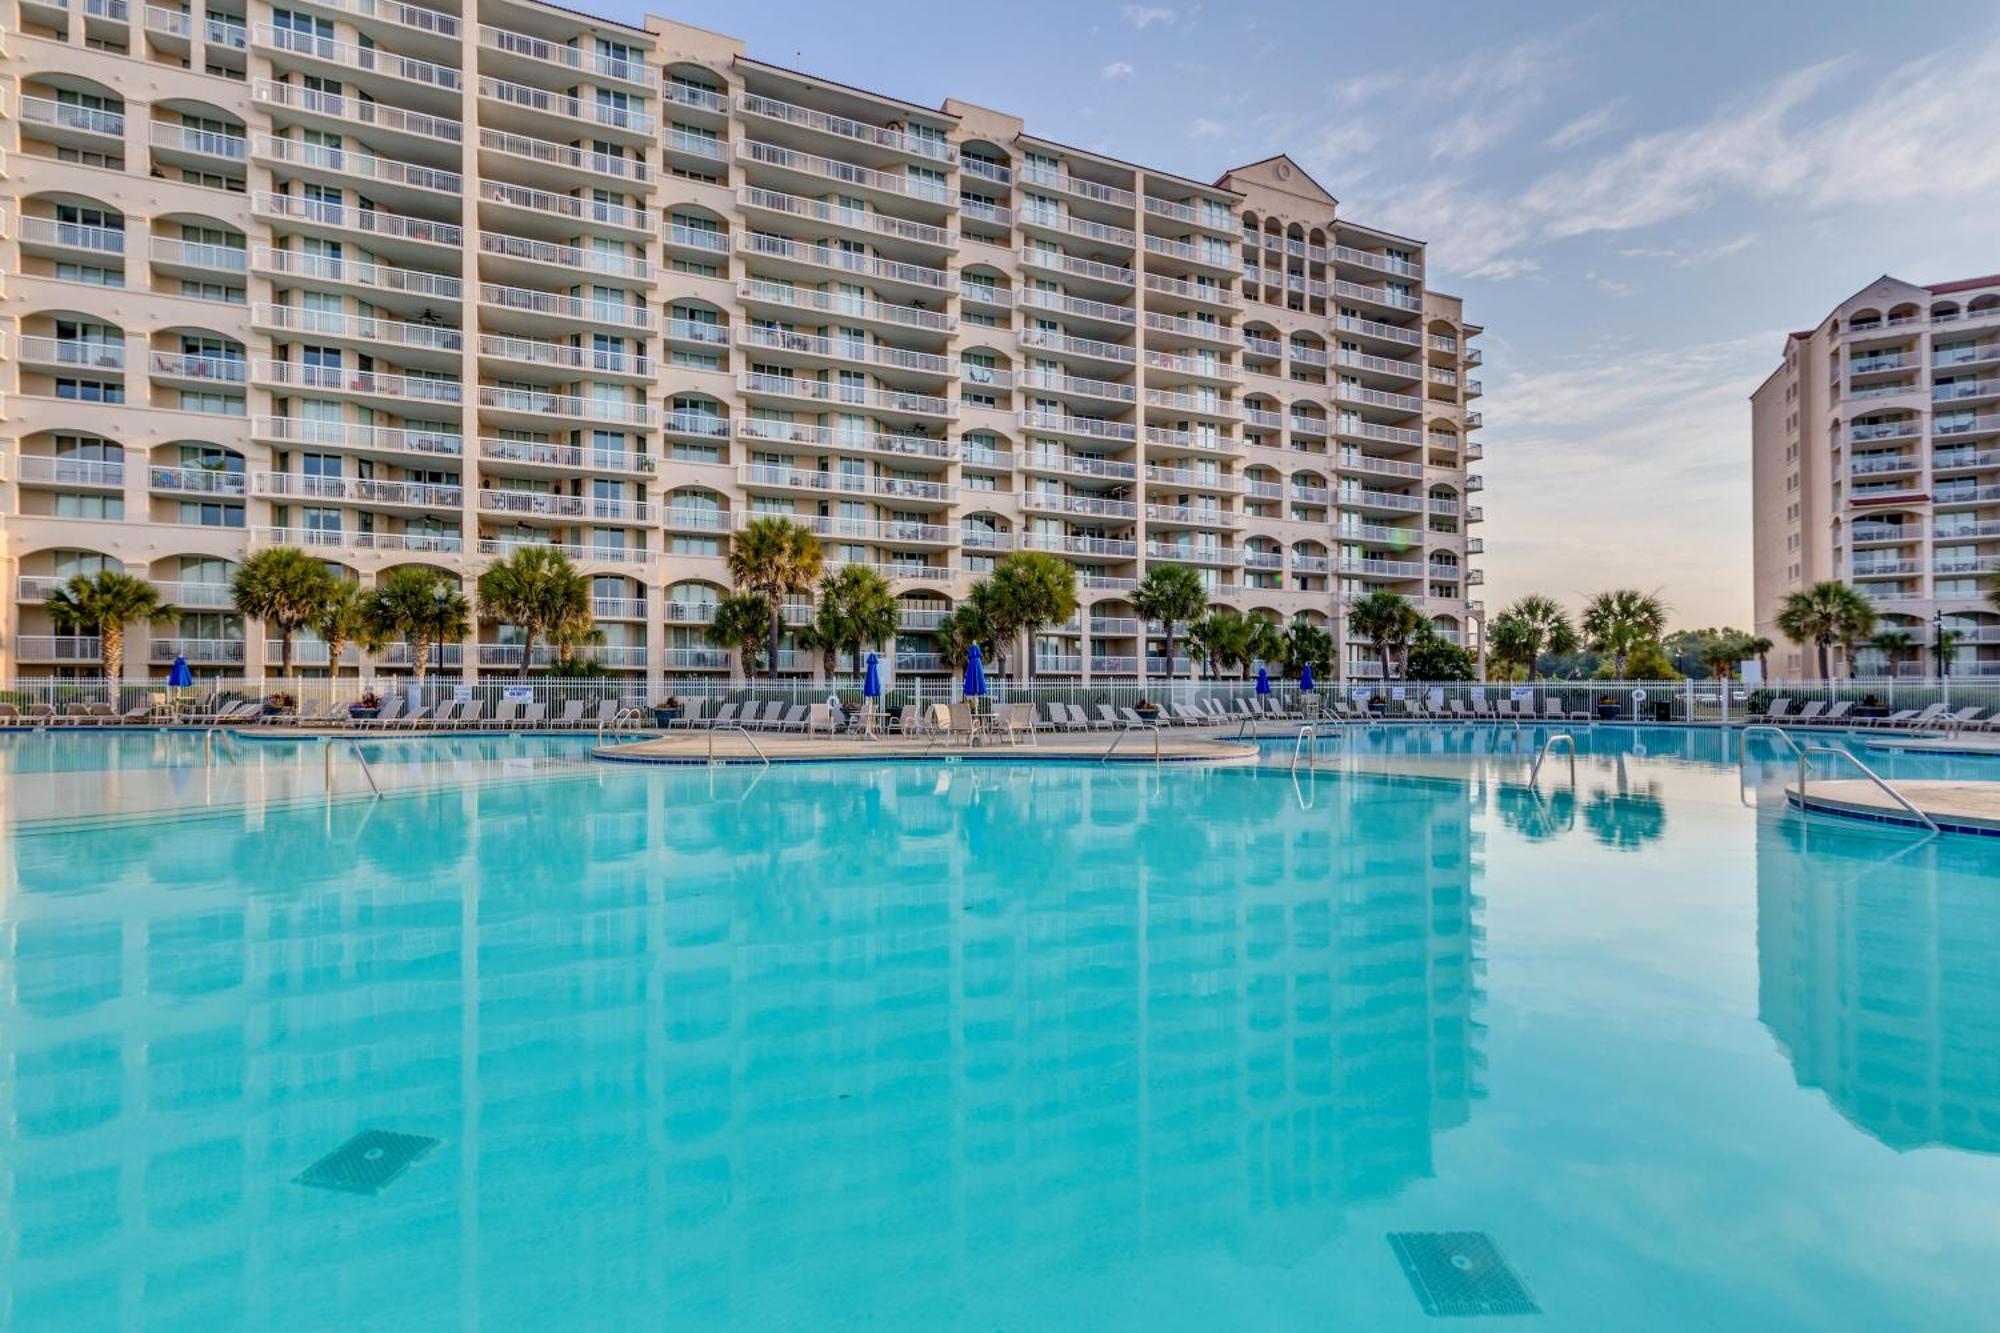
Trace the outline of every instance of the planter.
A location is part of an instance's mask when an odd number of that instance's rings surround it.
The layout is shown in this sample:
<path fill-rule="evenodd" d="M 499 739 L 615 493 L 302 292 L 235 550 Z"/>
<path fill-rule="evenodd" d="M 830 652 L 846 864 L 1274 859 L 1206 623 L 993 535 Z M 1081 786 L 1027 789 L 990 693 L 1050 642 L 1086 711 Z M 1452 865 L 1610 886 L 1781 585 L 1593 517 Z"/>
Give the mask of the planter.
<path fill-rule="evenodd" d="M 1615 704 L 1605 704 L 1601 703 L 1596 706 L 1596 716 L 1598 720 L 1614 720 L 1620 716 L 1619 706 Z"/>
<path fill-rule="evenodd" d="M 683 715 L 683 708 L 677 707 L 656 706 L 652 710 L 657 728 L 664 729 Z"/>
<path fill-rule="evenodd" d="M 1150 722 L 1157 720 L 1161 710 L 1156 706 L 1142 706 L 1135 708 L 1135 712 L 1143 721 Z"/>
<path fill-rule="evenodd" d="M 373 719 L 380 715 L 380 707 L 369 707 L 356 704 L 349 705 L 347 710 L 351 719 Z"/>

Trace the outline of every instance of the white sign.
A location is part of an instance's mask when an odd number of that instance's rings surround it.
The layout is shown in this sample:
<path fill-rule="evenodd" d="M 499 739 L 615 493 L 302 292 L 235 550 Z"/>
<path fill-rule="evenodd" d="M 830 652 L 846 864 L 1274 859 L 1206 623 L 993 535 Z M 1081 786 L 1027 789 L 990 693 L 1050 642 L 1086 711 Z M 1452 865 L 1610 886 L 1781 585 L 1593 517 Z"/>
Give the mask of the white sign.
<path fill-rule="evenodd" d="M 453 688 L 453 701 L 457 703 L 470 703 L 474 695 L 472 687 L 468 685 L 458 685 Z"/>
<path fill-rule="evenodd" d="M 1354 700 L 1365 703 L 1371 698 L 1372 692 L 1370 688 L 1364 687 L 1353 687 L 1350 692 Z"/>
<path fill-rule="evenodd" d="M 1406 689 L 1403 687 L 1393 687 L 1391 691 L 1391 697 L 1396 700 L 1403 700 L 1406 696 Z"/>
<path fill-rule="evenodd" d="M 1509 694 L 1513 702 L 1531 702 L 1534 697 L 1534 691 L 1532 687 L 1514 687 Z"/>
<path fill-rule="evenodd" d="M 502 689 L 503 700 L 519 703 L 531 702 L 533 698 L 533 688 L 529 686 L 509 686 Z"/>
<path fill-rule="evenodd" d="M 1470 691 L 1472 701 L 1476 703 L 1485 703 L 1487 699 L 1486 689 L 1479 687 L 1475 687 Z"/>
<path fill-rule="evenodd" d="M 1762 663 L 1757 659 L 1753 658 L 1742 661 L 1738 665 L 1738 678 L 1744 685 L 1761 685 L 1763 681 L 1763 672 Z"/>

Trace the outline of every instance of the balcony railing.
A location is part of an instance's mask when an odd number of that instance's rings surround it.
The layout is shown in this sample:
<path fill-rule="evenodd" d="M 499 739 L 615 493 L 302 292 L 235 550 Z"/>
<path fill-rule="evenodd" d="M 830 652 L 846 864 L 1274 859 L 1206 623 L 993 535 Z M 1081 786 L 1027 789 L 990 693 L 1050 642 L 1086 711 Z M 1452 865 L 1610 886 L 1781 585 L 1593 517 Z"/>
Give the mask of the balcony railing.
<path fill-rule="evenodd" d="M 28 243 L 91 251 L 99 254 L 120 255 L 125 254 L 125 233 L 122 228 L 62 222 L 51 218 L 24 216 L 19 219 L 21 241 Z"/>
<path fill-rule="evenodd" d="M 876 126 L 755 94 L 744 93 L 737 96 L 735 105 L 744 114 L 770 119 L 878 147 L 884 147 L 943 163 L 956 163 L 959 157 L 957 149 L 942 139 L 910 134 L 899 129 Z"/>
<path fill-rule="evenodd" d="M 365 451 L 414 454 L 429 457 L 458 457 L 463 451 L 463 437 L 454 433 L 318 421 L 313 419 L 273 416 L 260 416 L 252 419 L 252 433 L 256 438 L 276 443 L 323 448 L 347 448 Z"/>
<path fill-rule="evenodd" d="M 114 138 L 122 138 L 125 130 L 124 112 L 85 106 L 37 96 L 24 95 L 17 98 L 18 115 L 24 124 L 45 125 Z"/>

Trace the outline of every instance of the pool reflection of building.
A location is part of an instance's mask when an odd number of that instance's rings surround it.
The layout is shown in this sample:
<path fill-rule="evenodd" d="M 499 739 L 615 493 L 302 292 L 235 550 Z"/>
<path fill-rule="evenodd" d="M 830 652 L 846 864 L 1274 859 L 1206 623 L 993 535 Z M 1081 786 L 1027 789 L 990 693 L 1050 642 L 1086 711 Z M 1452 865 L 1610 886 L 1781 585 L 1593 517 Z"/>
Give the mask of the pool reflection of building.
<path fill-rule="evenodd" d="M 442 1319 L 553 1302 L 768 1315 L 786 1291 L 872 1290 L 896 1318 L 949 1322 L 978 1265 L 1110 1268 L 1129 1256 L 1249 1243 L 1280 1253 L 1321 1243 L 1351 1202 L 1387 1196 L 1431 1171 L 1434 1135 L 1464 1122 L 1480 1088 L 1474 841 L 1464 800 L 1420 802 L 1383 783 L 1322 783 L 1308 818 L 1281 773 L 1095 775 L 1080 787 L 1032 770 L 899 771 L 860 778 L 830 770 L 800 776 L 811 800 L 786 799 L 783 775 L 737 806 L 743 775 L 676 774 L 476 791 L 332 811 L 330 840 L 300 849 L 324 817 L 272 814 L 263 828 L 161 823 L 88 839 L 23 839 L 0 909 L 12 986 L 0 1001 L 8 1164 L 0 1271 L 21 1326 L 213 1319 L 269 1326 L 307 1288 L 358 1321 L 389 1302 Z M 351 1207 L 288 1182 L 313 1157 L 370 1124 L 443 1138 L 435 1158 L 381 1197 Z M 1400 829 L 1395 839 L 1343 837 L 1362 822 Z M 774 835 L 745 851 L 749 822 Z"/>
<path fill-rule="evenodd" d="M 2000 899 L 1992 874 L 1968 870 L 1964 859 L 1944 864 L 1939 842 L 1913 849 L 1892 839 L 1839 839 L 1822 831 L 1811 845 L 1816 858 L 1835 857 L 1843 844 L 1855 853 L 1845 873 L 1805 875 L 1795 855 L 1804 831 L 1795 820 L 1759 822 L 1758 833 L 1759 1015 L 1789 1057 L 1800 1086 L 1821 1089 L 1838 1112 L 1865 1132 L 1896 1150 L 1933 1146 L 2000 1153 Z"/>

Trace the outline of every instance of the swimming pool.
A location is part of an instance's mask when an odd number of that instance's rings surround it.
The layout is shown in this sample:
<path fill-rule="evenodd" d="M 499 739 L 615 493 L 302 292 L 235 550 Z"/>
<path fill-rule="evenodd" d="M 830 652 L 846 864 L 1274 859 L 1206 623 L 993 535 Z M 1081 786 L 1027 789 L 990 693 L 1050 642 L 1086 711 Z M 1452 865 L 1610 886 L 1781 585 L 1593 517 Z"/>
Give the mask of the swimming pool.
<path fill-rule="evenodd" d="M 1725 735 L 1609 726 L 1583 734 L 1577 781 L 1520 785 L 1533 730 L 1414 728 L 1348 733 L 1294 773 L 1287 738 L 1255 769 L 893 765 L 716 770 L 589 765 L 576 738 L 460 738 L 395 753 L 469 780 L 381 800 L 233 799 L 169 817 L 6 829 L 0 1103 L 6 1107 L 0 1306 L 11 1328 L 654 1326 L 685 1328 L 1431 1328 L 1388 1235 L 1439 1231 L 1489 1236 L 1555 1329 L 1971 1328 L 1990 1320 L 1985 1274 L 2000 1214 L 2000 911 L 1993 845 L 1785 814 L 1786 759 L 1766 744 L 1740 769 Z M 274 750 L 188 766 L 197 738 L 0 736 L 9 800 L 64 771 L 105 783 L 286 765 Z M 296 1183 L 364 1130 L 408 1135 L 422 1156 L 373 1195 Z M 1870 754 L 1891 775 L 1995 774 L 2000 761 Z"/>

